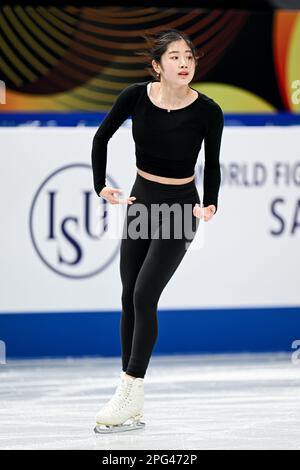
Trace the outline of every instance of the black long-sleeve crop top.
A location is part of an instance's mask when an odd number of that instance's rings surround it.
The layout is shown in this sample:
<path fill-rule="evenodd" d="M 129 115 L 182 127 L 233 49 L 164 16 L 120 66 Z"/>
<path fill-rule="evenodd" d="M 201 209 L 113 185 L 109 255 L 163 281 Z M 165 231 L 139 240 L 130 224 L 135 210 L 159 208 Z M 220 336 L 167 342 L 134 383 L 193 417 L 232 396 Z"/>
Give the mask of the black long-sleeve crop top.
<path fill-rule="evenodd" d="M 205 154 L 205 161 L 203 177 L 203 203 L 205 207 L 213 203 L 217 211 L 218 203 L 218 195 L 221 179 L 219 157 L 221 140 L 224 124 L 224 116 L 221 108 L 213 99 L 198 91 L 198 97 L 190 104 L 184 107 L 168 111 L 155 105 L 148 95 L 147 87 L 149 81 L 131 84 L 122 90 L 117 97 L 111 109 L 100 125 L 93 139 L 92 148 L 92 164 L 94 188 L 98 196 L 105 185 L 108 141 L 125 120 L 131 116 L 132 120 L 132 133 L 135 143 L 136 167 L 154 175 L 175 178 L 183 178 L 192 176 L 199 152 L 204 138 Z"/>

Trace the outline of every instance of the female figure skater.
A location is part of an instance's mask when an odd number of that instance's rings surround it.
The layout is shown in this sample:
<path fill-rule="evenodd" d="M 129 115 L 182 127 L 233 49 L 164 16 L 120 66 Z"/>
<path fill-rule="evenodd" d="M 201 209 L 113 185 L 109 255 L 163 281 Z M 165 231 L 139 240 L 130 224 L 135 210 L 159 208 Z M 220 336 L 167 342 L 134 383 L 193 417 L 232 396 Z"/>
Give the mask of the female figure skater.
<path fill-rule="evenodd" d="M 224 122 L 222 109 L 214 100 L 190 87 L 198 61 L 195 48 L 188 36 L 178 30 L 170 29 L 159 34 L 155 39 L 150 50 L 151 70 L 157 80 L 131 84 L 120 93 L 110 111 L 99 127 L 93 139 L 92 154 L 93 180 L 96 193 L 112 204 L 127 204 L 120 254 L 120 272 L 122 284 L 122 311 L 120 326 L 123 370 L 115 394 L 97 413 L 95 432 L 111 432 L 142 428 L 146 424 L 139 421 L 143 414 L 144 396 L 144 378 L 158 334 L 157 307 L 160 295 L 182 260 L 197 230 L 200 217 L 209 222 L 217 211 L 219 186 L 221 181 L 219 155 Z M 105 181 L 108 141 L 120 126 L 131 114 L 132 120 L 132 130 L 136 148 L 137 175 L 129 197 L 122 199 L 114 196 L 122 191 L 118 188 L 106 186 Z M 156 204 L 170 208 L 173 204 L 189 213 L 192 223 L 188 228 L 182 217 L 179 223 L 168 217 L 153 215 L 150 207 Z M 142 219 L 143 228 L 148 227 L 147 237 L 132 238 L 126 233 L 135 216 L 131 211 L 138 202 L 148 210 Z M 203 207 L 199 206 L 200 200 L 194 179 L 194 169 L 203 138 L 205 142 L 205 154 Z M 168 237 L 161 237 L 162 231 L 168 223 L 171 227 Z M 175 236 L 175 228 L 183 228 L 181 237 Z"/>

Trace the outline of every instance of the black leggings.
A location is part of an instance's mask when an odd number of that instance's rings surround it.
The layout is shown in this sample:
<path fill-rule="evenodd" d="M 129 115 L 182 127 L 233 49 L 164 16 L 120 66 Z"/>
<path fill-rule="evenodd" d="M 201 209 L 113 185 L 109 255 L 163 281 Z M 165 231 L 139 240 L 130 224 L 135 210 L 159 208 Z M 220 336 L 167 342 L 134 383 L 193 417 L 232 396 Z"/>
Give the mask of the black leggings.
<path fill-rule="evenodd" d="M 200 203 L 200 198 L 194 180 L 188 183 L 177 185 L 154 182 L 144 178 L 137 173 L 130 195 L 136 197 L 134 203 L 127 206 L 120 250 L 120 272 L 122 284 L 122 311 L 120 323 L 120 329 L 122 353 L 122 367 L 129 375 L 144 378 L 148 365 L 158 334 L 157 309 L 158 301 L 163 290 L 182 260 L 198 228 L 200 219 L 191 214 L 195 203 Z M 153 208 L 160 204 L 160 213 L 155 214 Z"/>

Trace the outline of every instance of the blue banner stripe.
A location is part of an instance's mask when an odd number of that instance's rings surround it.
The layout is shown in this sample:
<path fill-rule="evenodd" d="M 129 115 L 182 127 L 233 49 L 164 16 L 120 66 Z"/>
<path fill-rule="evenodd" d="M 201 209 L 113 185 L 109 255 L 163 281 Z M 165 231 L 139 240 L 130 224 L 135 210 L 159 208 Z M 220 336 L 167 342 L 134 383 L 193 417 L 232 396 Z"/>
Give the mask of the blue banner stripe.
<path fill-rule="evenodd" d="M 21 112 L 17 113 L 13 112 L 0 112 L 0 127 L 12 127 L 21 125 L 44 126 L 71 126 L 98 126 L 107 114 L 102 112 L 66 112 Z M 276 125 L 281 126 L 300 125 L 300 113 L 280 112 L 282 113 L 224 113 L 225 122 L 225 126 L 261 126 Z"/>
<path fill-rule="evenodd" d="M 218 353 L 243 352 L 293 351 L 292 346 L 293 341 L 300 340 L 300 307 L 219 309 L 171 310 L 158 310 L 159 332 L 153 354 Z M 0 314 L 0 340 L 5 341 L 7 358 L 86 356 L 120 356 L 120 312 L 57 312 L 55 313 L 9 313 Z"/>

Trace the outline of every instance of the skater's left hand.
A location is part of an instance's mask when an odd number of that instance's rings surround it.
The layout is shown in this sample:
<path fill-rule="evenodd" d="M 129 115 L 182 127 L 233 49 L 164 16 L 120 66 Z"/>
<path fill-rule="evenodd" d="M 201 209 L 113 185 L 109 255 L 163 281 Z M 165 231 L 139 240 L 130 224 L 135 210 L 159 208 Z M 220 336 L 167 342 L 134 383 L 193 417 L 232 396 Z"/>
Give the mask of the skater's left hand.
<path fill-rule="evenodd" d="M 205 220 L 203 221 L 208 221 L 212 218 L 216 211 L 216 209 L 215 205 L 210 205 L 206 207 L 200 207 L 199 204 L 195 204 L 195 205 L 193 208 L 193 215 L 201 219 L 202 218 Z"/>

